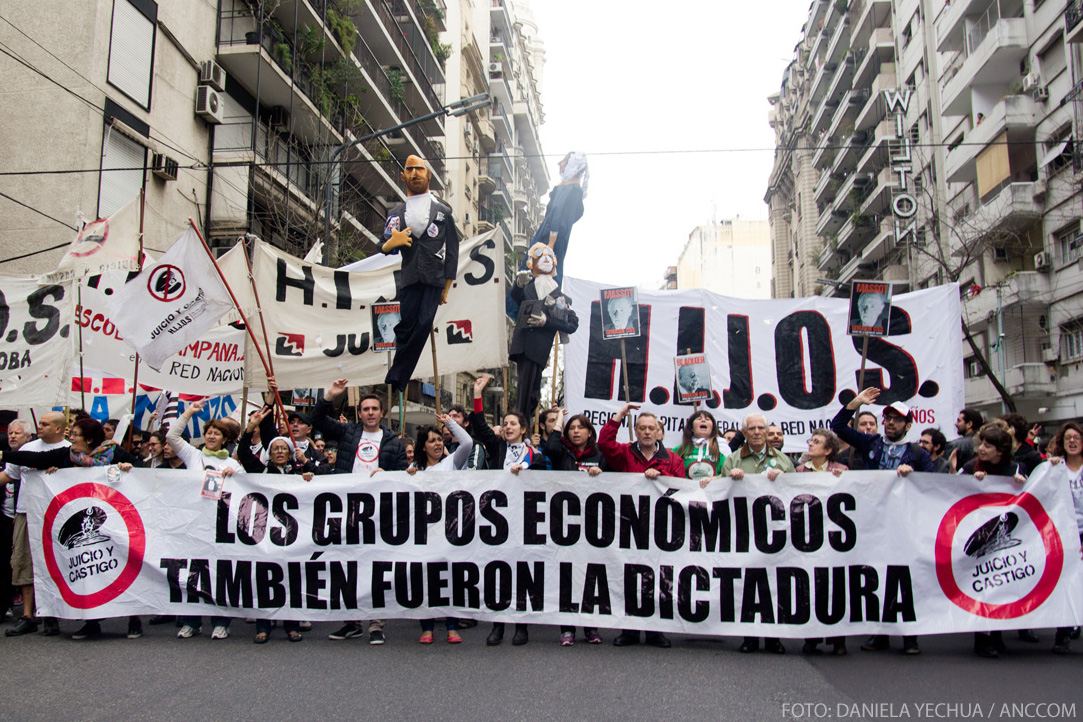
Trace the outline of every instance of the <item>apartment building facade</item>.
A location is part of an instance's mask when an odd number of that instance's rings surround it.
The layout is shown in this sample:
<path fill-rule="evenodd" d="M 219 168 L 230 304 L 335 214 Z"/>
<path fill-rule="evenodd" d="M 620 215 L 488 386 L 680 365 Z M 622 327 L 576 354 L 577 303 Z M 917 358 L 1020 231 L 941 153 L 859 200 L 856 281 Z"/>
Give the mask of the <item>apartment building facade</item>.
<path fill-rule="evenodd" d="M 679 257 L 676 268 L 676 289 L 702 288 L 729 297 L 751 299 L 770 299 L 771 257 L 770 226 L 768 221 L 752 221 L 733 219 L 694 228 Z"/>
<path fill-rule="evenodd" d="M 1080 127 L 1080 4 L 1025 0 L 955 0 L 945 3 L 922 0 L 851 0 L 847 2 L 813 2 L 793 60 L 773 101 L 770 122 L 777 132 L 776 158 L 766 198 L 771 211 L 775 296 L 846 295 L 854 278 L 882 278 L 902 291 L 953 281 L 960 283 L 965 325 L 977 347 L 1022 414 L 1052 421 L 1083 416 L 1083 343 L 1083 288 L 1078 261 L 1083 254 L 1079 160 L 1073 140 Z M 964 346 L 967 404 L 998 414 L 1005 406 L 968 342 Z"/>

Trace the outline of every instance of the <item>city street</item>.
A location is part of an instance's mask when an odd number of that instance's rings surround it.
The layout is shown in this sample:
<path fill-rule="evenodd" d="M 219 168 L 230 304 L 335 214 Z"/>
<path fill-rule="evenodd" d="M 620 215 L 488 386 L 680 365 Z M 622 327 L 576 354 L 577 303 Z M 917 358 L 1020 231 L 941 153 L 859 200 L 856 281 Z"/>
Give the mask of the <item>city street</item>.
<path fill-rule="evenodd" d="M 249 720 L 521 720 L 796 719 L 979 718 L 987 719 L 1076 717 L 1083 712 L 1083 642 L 1067 658 L 1051 655 L 1052 630 L 1040 630 L 1041 645 L 1026 645 L 1007 635 L 1011 653 L 996 661 L 975 658 L 968 634 L 923 638 L 921 656 L 905 657 L 897 651 L 873 653 L 859 651 L 860 638 L 850 638 L 847 658 L 802 656 L 799 640 L 787 640 L 787 655 L 737 654 L 738 640 L 673 636 L 673 649 L 612 647 L 613 630 L 603 630 L 605 645 L 559 648 L 556 627 L 532 627 L 530 645 L 511 647 L 509 636 L 500 648 L 486 648 L 487 623 L 463 632 L 464 643 L 455 648 L 443 642 L 442 626 L 438 624 L 436 645 L 419 646 L 416 621 L 392 621 L 387 626 L 388 645 L 374 648 L 364 639 L 331 642 L 325 636 L 338 626 L 320 622 L 301 644 L 289 644 L 279 628 L 265 646 L 252 645 L 254 626 L 235 621 L 229 640 L 211 642 L 207 633 L 188 641 L 175 639 L 172 625 L 148 627 L 142 640 L 126 640 L 124 620 L 109 620 L 101 639 L 83 642 L 37 636 L 0 639 L 7 681 L 0 703 L 0 720 L 189 720 L 212 719 Z M 78 624 L 65 621 L 63 630 L 73 632 Z"/>

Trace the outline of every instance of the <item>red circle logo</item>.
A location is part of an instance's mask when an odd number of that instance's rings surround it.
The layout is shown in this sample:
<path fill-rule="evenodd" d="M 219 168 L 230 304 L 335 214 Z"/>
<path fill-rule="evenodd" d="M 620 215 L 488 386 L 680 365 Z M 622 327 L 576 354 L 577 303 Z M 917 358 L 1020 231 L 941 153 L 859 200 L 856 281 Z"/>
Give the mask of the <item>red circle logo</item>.
<path fill-rule="evenodd" d="M 951 601 L 965 611 L 991 619 L 1013 619 L 1032 612 L 1048 599 L 1056 586 L 1063 568 L 1064 552 L 1058 530 L 1037 498 L 1026 492 L 1016 496 L 1004 493 L 986 493 L 967 497 L 954 504 L 945 515 L 938 529 L 935 547 L 935 558 L 937 578 L 942 590 Z M 980 601 L 962 590 L 956 580 L 953 562 L 953 545 L 960 524 L 967 516 L 981 508 L 1017 506 L 1026 512 L 1040 535 L 1046 555 L 1044 569 L 1031 591 L 1014 602 L 997 604 Z"/>
<path fill-rule="evenodd" d="M 123 494 L 112 488 L 98 483 L 83 483 L 72 487 L 54 497 L 45 513 L 42 530 L 42 543 L 46 566 L 64 601 L 72 608 L 87 609 L 103 605 L 115 599 L 131 585 L 139 574 L 144 558 L 146 543 L 145 530 L 140 517 L 133 504 Z M 127 559 L 118 576 L 103 588 L 87 594 L 78 593 L 72 589 L 68 578 L 58 565 L 54 545 L 57 538 L 56 523 L 58 515 L 66 505 L 84 499 L 99 500 L 111 506 L 120 516 L 126 528 L 128 548 Z M 59 533 L 64 534 L 69 523 L 65 523 Z"/>
<path fill-rule="evenodd" d="M 185 293 L 186 287 L 184 274 L 178 267 L 168 264 L 164 264 L 157 267 L 150 273 L 147 284 L 148 291 L 153 298 L 162 302 L 169 303 L 178 299 Z"/>
<path fill-rule="evenodd" d="M 101 250 L 109 235 L 109 220 L 105 218 L 87 224 L 80 233 L 69 252 L 73 257 L 87 257 Z"/>

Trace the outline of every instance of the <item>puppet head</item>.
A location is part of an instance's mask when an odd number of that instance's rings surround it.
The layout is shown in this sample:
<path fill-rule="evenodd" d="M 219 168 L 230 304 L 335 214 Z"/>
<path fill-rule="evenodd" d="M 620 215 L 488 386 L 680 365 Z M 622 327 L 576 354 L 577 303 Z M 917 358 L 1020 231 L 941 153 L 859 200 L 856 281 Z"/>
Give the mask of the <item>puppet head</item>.
<path fill-rule="evenodd" d="M 544 243 L 536 243 L 528 250 L 527 259 L 527 266 L 534 276 L 545 275 L 552 276 L 556 274 L 557 260 L 554 250 Z"/>
<path fill-rule="evenodd" d="M 428 168 L 424 160 L 419 157 L 414 155 L 409 155 L 406 161 L 404 171 L 400 174 L 401 178 L 405 185 L 408 196 L 420 195 L 428 192 L 430 179 Z"/>

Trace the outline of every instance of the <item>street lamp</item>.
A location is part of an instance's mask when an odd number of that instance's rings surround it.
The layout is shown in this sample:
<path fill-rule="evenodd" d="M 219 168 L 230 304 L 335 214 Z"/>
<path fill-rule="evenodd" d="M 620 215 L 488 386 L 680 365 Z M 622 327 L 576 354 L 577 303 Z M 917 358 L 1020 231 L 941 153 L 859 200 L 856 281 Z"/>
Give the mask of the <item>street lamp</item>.
<path fill-rule="evenodd" d="M 486 92 L 452 102 L 436 111 L 417 118 L 406 121 L 392 127 L 380 130 L 355 140 L 340 145 L 331 153 L 327 167 L 327 180 L 324 209 L 325 221 L 325 232 L 324 239 L 327 244 L 328 263 L 330 252 L 330 213 L 332 198 L 331 190 L 332 186 L 331 181 L 334 165 L 341 154 L 349 148 L 376 138 L 393 133 L 405 128 L 445 115 L 452 117 L 457 117 L 491 104 L 492 100 Z"/>

